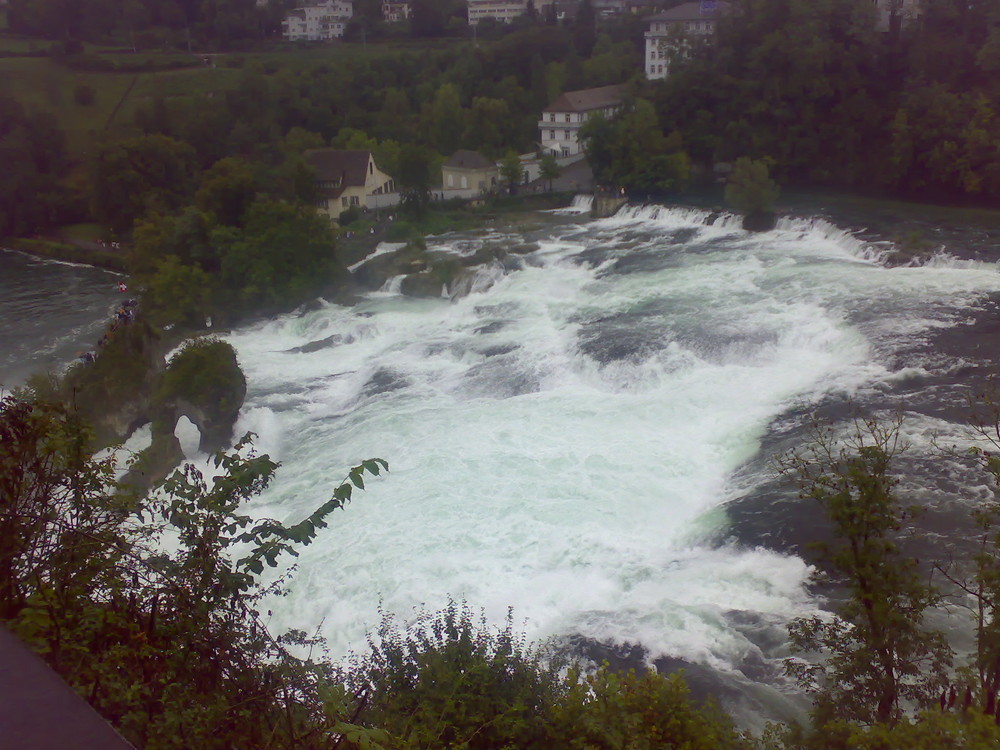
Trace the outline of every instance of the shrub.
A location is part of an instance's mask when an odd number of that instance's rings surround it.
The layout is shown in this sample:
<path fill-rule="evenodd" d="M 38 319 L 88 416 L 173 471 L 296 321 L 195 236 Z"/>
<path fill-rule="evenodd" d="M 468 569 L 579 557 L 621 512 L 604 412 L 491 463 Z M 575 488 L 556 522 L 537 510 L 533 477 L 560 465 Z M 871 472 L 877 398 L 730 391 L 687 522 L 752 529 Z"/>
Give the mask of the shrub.
<path fill-rule="evenodd" d="M 725 200 L 738 210 L 748 214 L 771 211 L 780 191 L 777 184 L 770 178 L 768 160 L 752 160 L 746 157 L 741 157 L 736 161 L 725 190 Z"/>
<path fill-rule="evenodd" d="M 163 375 L 157 395 L 159 400 L 183 399 L 200 408 L 225 413 L 238 409 L 245 394 L 246 386 L 245 379 L 237 361 L 236 352 L 230 344 L 210 337 L 191 340 L 172 357 Z"/>
<path fill-rule="evenodd" d="M 96 100 L 96 90 L 91 86 L 84 83 L 76 84 L 74 91 L 74 101 L 77 105 L 84 106 L 89 106 L 94 104 Z"/>

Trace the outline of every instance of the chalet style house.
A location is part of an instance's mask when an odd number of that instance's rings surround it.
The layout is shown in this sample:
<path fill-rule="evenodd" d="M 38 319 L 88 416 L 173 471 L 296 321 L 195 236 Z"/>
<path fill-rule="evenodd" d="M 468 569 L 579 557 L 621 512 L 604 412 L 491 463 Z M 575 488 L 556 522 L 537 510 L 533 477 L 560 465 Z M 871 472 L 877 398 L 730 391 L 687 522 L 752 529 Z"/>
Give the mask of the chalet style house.
<path fill-rule="evenodd" d="M 320 41 L 343 37 L 347 22 L 353 17 L 353 3 L 349 0 L 326 0 L 320 3 L 300 7 L 289 11 L 282 23 L 283 36 L 290 41 Z"/>
<path fill-rule="evenodd" d="M 388 23 L 395 23 L 408 20 L 411 12 L 411 4 L 408 2 L 400 2 L 389 0 L 382 1 L 382 12 L 383 20 Z"/>
<path fill-rule="evenodd" d="M 569 157 L 584 153 L 579 137 L 579 131 L 583 124 L 598 112 L 609 118 L 620 108 L 624 100 L 626 89 L 625 85 L 613 85 L 564 93 L 550 105 L 543 110 L 539 126 L 539 141 L 543 152 L 551 153 L 559 157 Z"/>
<path fill-rule="evenodd" d="M 693 45 L 714 35 L 718 17 L 730 11 L 730 4 L 721 0 L 703 0 L 699 2 L 688 2 L 649 17 L 649 29 L 645 34 L 645 74 L 648 79 L 662 79 L 668 77 L 671 58 L 686 55 Z"/>
<path fill-rule="evenodd" d="M 449 197 L 475 198 L 486 194 L 495 189 L 499 180 L 499 171 L 497 165 L 478 152 L 466 150 L 458 150 L 442 164 L 442 188 Z"/>
<path fill-rule="evenodd" d="M 366 150 L 317 149 L 305 152 L 304 156 L 307 162 L 315 170 L 317 191 L 317 209 L 335 221 L 349 208 L 370 208 L 393 205 L 399 202 L 393 179 L 378 168 L 371 152 Z"/>

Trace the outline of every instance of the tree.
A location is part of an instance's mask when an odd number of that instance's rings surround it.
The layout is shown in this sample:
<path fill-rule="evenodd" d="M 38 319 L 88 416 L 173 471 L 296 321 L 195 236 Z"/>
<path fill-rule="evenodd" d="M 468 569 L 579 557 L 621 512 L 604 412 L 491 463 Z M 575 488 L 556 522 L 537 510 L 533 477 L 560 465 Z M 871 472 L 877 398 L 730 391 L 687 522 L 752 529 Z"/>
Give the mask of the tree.
<path fill-rule="evenodd" d="M 631 107 L 610 121 L 600 116 L 591 118 L 580 131 L 596 179 L 599 183 L 625 187 L 629 190 L 651 194 L 685 189 L 689 178 L 690 167 L 687 155 L 681 148 L 681 137 L 677 131 L 665 136 L 652 105 L 647 100 L 637 99 Z"/>
<path fill-rule="evenodd" d="M 555 156 L 549 152 L 543 155 L 540 164 L 540 177 L 548 182 L 548 189 L 551 193 L 553 180 L 559 177 L 562 171 Z"/>
<path fill-rule="evenodd" d="M 402 206 L 404 210 L 418 217 L 422 217 L 426 212 L 430 199 L 431 171 L 430 172 L 431 155 L 427 150 L 419 146 L 411 144 L 406 144 L 400 149 L 398 161 L 398 171 L 396 179 L 401 195 Z"/>
<path fill-rule="evenodd" d="M 0 181 L 0 236 L 27 233 L 51 225 L 65 212 L 65 207 L 69 200 L 68 192 L 61 182 L 62 176 L 68 169 L 64 134 L 56 127 L 54 119 L 50 115 L 28 113 L 15 101 L 0 94 L 0 159 L 4 165 L 4 179 Z"/>
<path fill-rule="evenodd" d="M 156 262 L 155 272 L 148 278 L 143 291 L 144 312 L 155 325 L 178 325 L 182 330 L 189 329 L 197 330 L 203 327 L 206 319 L 212 312 L 213 278 L 197 265 L 185 265 L 176 255 L 169 255 Z"/>
<path fill-rule="evenodd" d="M 746 214 L 753 214 L 771 211 L 779 193 L 778 185 L 769 177 L 768 160 L 752 160 L 746 157 L 740 157 L 735 163 L 725 189 L 725 198 L 728 203 Z"/>
<path fill-rule="evenodd" d="M 245 212 L 255 198 L 257 192 L 254 174 L 249 163 L 234 157 L 228 157 L 217 162 L 203 175 L 195 196 L 195 203 L 199 210 L 212 215 L 221 224 L 236 225 L 240 223 Z"/>
<path fill-rule="evenodd" d="M 447 83 L 440 86 L 436 92 L 433 100 L 425 109 L 423 117 L 427 129 L 426 134 L 430 143 L 442 154 L 452 154 L 457 148 L 464 129 L 465 114 L 461 106 L 458 89 L 455 85 Z"/>
<path fill-rule="evenodd" d="M 410 25 L 413 36 L 418 37 L 437 37 L 443 35 L 445 28 L 445 14 L 443 3 L 432 0 L 415 0 L 411 5 Z"/>
<path fill-rule="evenodd" d="M 802 452 L 785 457 L 781 463 L 782 473 L 798 482 L 802 498 L 817 501 L 832 527 L 833 541 L 819 545 L 821 558 L 835 582 L 846 588 L 846 596 L 831 621 L 816 617 L 795 619 L 788 628 L 793 649 L 799 653 L 822 652 L 826 662 L 816 665 L 796 659 L 787 662 L 787 670 L 817 697 L 813 714 L 818 727 L 837 717 L 864 723 L 892 723 L 900 719 L 904 704 L 928 705 L 936 699 L 945 683 L 950 651 L 941 633 L 925 628 L 924 613 L 940 599 L 938 592 L 926 582 L 915 560 L 900 552 L 899 533 L 913 513 L 902 506 L 896 494 L 897 479 L 892 474 L 892 462 L 901 450 L 898 421 L 886 426 L 870 420 L 859 423 L 845 444 L 838 443 L 830 432 L 821 432 L 814 443 Z"/>
<path fill-rule="evenodd" d="M 123 493 L 114 483 L 114 459 L 92 460 L 91 432 L 66 406 L 5 396 L 0 403 L 0 619 L 136 746 L 156 750 L 198 748 L 267 747 L 318 750 L 335 746 L 346 725 L 325 713 L 333 670 L 291 656 L 285 644 L 311 644 L 300 632 L 274 639 L 259 620 L 255 608 L 268 590 L 256 577 L 265 567 L 315 540 L 331 514 L 347 504 L 367 473 L 376 476 L 388 467 L 380 458 L 361 462 L 311 515 L 288 528 L 272 519 L 253 519 L 241 511 L 246 501 L 267 487 L 277 466 L 266 456 L 254 456 L 244 441 L 232 452 L 214 457 L 215 476 L 209 481 L 190 465 L 166 480 L 160 493 L 142 498 Z"/>
<path fill-rule="evenodd" d="M 250 310 L 277 310 L 289 304 L 297 304 L 311 294 L 316 294 L 345 273 L 334 255 L 335 240 L 328 219 L 317 214 L 313 208 L 259 198 L 248 208 L 242 228 L 217 226 L 210 233 L 210 243 L 217 251 L 221 260 L 221 281 L 236 312 Z"/>
<path fill-rule="evenodd" d="M 404 749 L 459 747 L 475 750 L 502 748 L 686 748 L 690 750 L 735 750 L 745 747 L 728 717 L 711 705 L 700 707 L 692 701 L 682 675 L 662 676 L 653 671 L 617 673 L 604 666 L 586 675 L 574 664 L 563 677 L 565 663 L 548 648 L 529 646 L 523 634 L 514 629 L 510 611 L 504 625 L 493 629 L 466 604 L 451 601 L 442 612 L 422 612 L 402 628 L 393 617 L 384 614 L 380 627 L 369 638 L 370 653 L 354 659 L 344 677 L 350 692 L 365 699 L 356 701 L 359 723 L 384 728 L 392 737 L 393 747 Z"/>
<path fill-rule="evenodd" d="M 524 181 L 524 169 L 521 163 L 520 158 L 515 151 L 510 150 L 504 156 L 500 164 L 500 176 L 506 181 L 510 193 L 513 194 L 517 192 L 517 187 Z"/>
<path fill-rule="evenodd" d="M 591 0 L 579 0 L 576 15 L 573 22 L 573 38 L 575 50 L 580 57 L 585 58 L 590 56 L 596 40 L 596 14 Z"/>
<path fill-rule="evenodd" d="M 110 143 L 99 149 L 95 157 L 92 169 L 94 213 L 99 220 L 117 231 L 131 230 L 132 222 L 151 209 L 163 211 L 176 209 L 190 196 L 195 168 L 195 151 L 189 144 L 158 134 L 154 134 Z"/>

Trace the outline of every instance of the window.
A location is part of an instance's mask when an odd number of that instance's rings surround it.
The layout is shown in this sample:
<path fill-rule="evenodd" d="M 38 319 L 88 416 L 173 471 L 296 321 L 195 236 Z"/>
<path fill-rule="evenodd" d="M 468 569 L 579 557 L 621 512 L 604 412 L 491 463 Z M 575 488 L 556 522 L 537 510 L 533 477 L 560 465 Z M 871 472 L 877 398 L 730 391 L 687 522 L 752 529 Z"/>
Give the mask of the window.
<path fill-rule="evenodd" d="M 448 188 L 453 187 L 454 181 L 454 175 L 450 174 L 448 176 Z"/>
<path fill-rule="evenodd" d="M 358 206 L 360 201 L 358 196 L 351 196 L 350 199 L 350 205 L 353 206 Z"/>
<path fill-rule="evenodd" d="M 342 206 L 346 208 L 349 205 L 348 198 L 345 196 L 341 198 L 341 202 Z"/>
<path fill-rule="evenodd" d="M 564 138 L 569 139 L 570 137 L 570 132 L 569 130 L 565 130 L 564 133 Z"/>
<path fill-rule="evenodd" d="M 549 130 L 549 139 L 551 140 L 555 140 L 556 136 L 555 134 L 555 130 Z"/>
<path fill-rule="evenodd" d="M 463 175 L 461 177 L 461 186 L 463 189 L 468 188 L 468 181 L 467 176 Z"/>
<path fill-rule="evenodd" d="M 570 122 L 571 120 L 571 116 L 570 114 L 566 114 L 565 116 L 565 120 L 566 122 Z"/>
<path fill-rule="evenodd" d="M 369 175 L 372 175 L 374 166 L 373 161 L 369 160 Z"/>
<path fill-rule="evenodd" d="M 551 122 L 555 122 L 555 117 L 556 117 L 554 113 L 550 113 L 549 116 L 549 121 Z"/>

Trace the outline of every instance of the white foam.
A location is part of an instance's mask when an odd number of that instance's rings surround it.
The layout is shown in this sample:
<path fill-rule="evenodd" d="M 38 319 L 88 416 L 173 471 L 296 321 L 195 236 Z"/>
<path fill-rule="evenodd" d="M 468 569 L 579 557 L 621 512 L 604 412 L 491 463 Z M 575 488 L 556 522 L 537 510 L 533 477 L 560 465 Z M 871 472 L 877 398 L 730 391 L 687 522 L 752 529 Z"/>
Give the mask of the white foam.
<path fill-rule="evenodd" d="M 747 610 L 776 626 L 813 606 L 802 586 L 808 572 L 800 560 L 761 550 L 707 549 L 698 541 L 726 521 L 717 510 L 729 493 L 728 477 L 755 454 L 768 423 L 791 406 L 875 386 L 894 376 L 877 354 L 895 347 L 897 322 L 908 338 L 954 322 L 956 309 L 1000 287 L 1000 276 L 985 268 L 885 268 L 866 258 L 853 236 L 816 223 L 790 225 L 759 235 L 704 223 L 707 211 L 644 208 L 579 227 L 556 227 L 518 272 L 498 275 L 487 288 L 458 299 L 406 299 L 383 291 L 353 308 L 334 306 L 234 332 L 230 337 L 246 368 L 251 391 L 239 427 L 260 431 L 262 446 L 284 465 L 256 509 L 287 521 L 298 520 L 323 501 L 350 465 L 375 455 L 390 461 L 390 475 L 373 481 L 303 555 L 288 598 L 273 603 L 276 625 L 311 629 L 321 621 L 335 655 L 363 646 L 364 629 L 376 625 L 378 604 L 405 616 L 416 606 L 441 607 L 449 596 L 465 596 L 499 622 L 511 604 L 534 636 L 580 634 L 600 640 L 643 644 L 653 656 L 666 654 L 731 670 L 754 646 L 728 623 L 728 610 Z M 335 333 L 341 344 L 307 354 L 288 351 Z M 696 228 L 691 241 L 662 242 L 664 230 Z M 625 273 L 614 270 L 619 260 L 642 261 Z"/>
<path fill-rule="evenodd" d="M 177 421 L 174 431 L 174 435 L 179 441 L 181 450 L 186 459 L 193 459 L 198 455 L 201 436 L 199 428 L 186 416 L 181 416 Z"/>
<path fill-rule="evenodd" d="M 591 212 L 593 203 L 593 195 L 577 194 L 573 199 L 569 207 L 552 210 L 548 213 L 570 215 L 577 215 Z"/>

